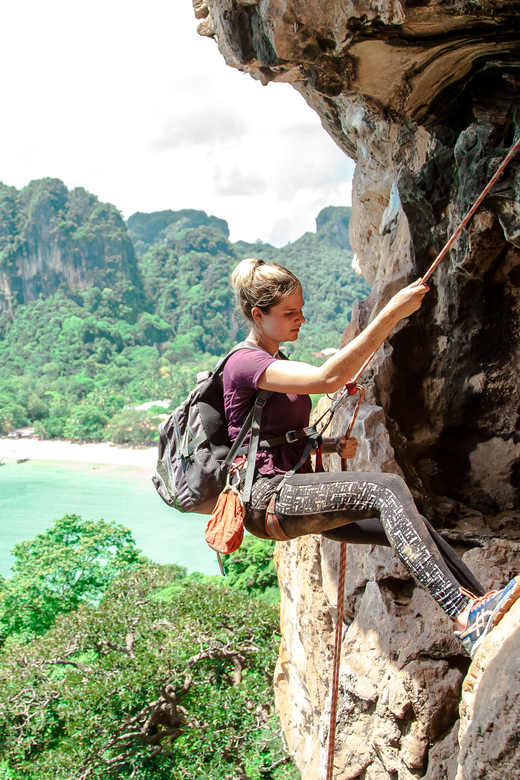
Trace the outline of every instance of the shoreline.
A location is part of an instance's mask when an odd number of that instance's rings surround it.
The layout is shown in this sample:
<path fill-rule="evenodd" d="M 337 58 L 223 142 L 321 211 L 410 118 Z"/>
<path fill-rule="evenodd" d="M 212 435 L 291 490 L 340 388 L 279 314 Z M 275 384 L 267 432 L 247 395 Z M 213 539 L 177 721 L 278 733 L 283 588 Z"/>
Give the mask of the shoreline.
<path fill-rule="evenodd" d="M 15 461 L 19 458 L 26 458 L 30 460 L 70 462 L 97 465 L 130 466 L 153 471 L 156 465 L 157 447 L 133 447 L 126 445 L 118 445 L 107 442 L 95 443 L 80 443 L 64 440 L 40 440 L 35 438 L 25 439 L 9 439 L 5 437 L 0 437 L 0 459 L 4 458 L 6 462 Z"/>

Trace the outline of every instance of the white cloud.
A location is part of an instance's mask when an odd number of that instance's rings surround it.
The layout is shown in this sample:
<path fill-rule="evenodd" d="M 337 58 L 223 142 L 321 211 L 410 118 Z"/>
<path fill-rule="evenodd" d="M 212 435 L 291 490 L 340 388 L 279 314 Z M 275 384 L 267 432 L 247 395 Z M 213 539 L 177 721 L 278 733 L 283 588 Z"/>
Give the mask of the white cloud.
<path fill-rule="evenodd" d="M 243 168 L 238 166 L 222 169 L 217 165 L 215 168 L 215 175 L 216 191 L 221 195 L 225 197 L 233 197 L 256 196 L 266 192 L 269 186 L 267 180 L 259 172 L 254 169 L 247 170 L 245 166 Z"/>
<path fill-rule="evenodd" d="M 241 137 L 249 132 L 248 124 L 232 109 L 232 105 L 227 106 L 225 110 L 214 101 L 210 103 L 206 102 L 192 109 L 178 104 L 176 112 L 169 117 L 160 128 L 158 136 L 149 146 L 152 151 L 160 153 L 165 150 L 172 149 L 179 149 L 186 146 L 216 146 L 220 144 L 227 144 Z"/>
<path fill-rule="evenodd" d="M 2 122 L 0 126 L 0 180 L 20 188 L 33 179 L 49 176 L 62 178 L 69 187 L 82 186 L 121 209 L 126 217 L 136 211 L 189 208 L 200 208 L 228 220 L 232 239 L 265 240 L 280 244 L 314 228 L 315 216 L 326 205 L 349 205 L 352 165 L 322 129 L 320 120 L 288 84 L 263 87 L 248 76 L 226 66 L 213 40 L 198 37 L 190 0 L 149 0 L 146 6 L 139 0 L 94 0 L 72 3 L 68 0 L 19 0 L 4 4 L 0 10 L 2 41 L 0 51 Z"/>

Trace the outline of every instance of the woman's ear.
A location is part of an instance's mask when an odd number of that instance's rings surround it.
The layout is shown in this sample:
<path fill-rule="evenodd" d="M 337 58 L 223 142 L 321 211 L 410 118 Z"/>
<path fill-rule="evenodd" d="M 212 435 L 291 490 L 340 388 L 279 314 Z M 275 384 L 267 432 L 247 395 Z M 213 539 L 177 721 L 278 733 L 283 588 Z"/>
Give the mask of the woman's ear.
<path fill-rule="evenodd" d="M 253 307 L 251 311 L 251 315 L 255 323 L 261 324 L 263 319 L 263 312 L 257 307 Z"/>

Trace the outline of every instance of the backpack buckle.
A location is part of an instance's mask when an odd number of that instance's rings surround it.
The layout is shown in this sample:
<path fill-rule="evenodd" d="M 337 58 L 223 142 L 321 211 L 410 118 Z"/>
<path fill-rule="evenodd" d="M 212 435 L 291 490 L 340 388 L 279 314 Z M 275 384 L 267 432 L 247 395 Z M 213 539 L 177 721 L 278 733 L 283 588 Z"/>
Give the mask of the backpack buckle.
<path fill-rule="evenodd" d="M 234 484 L 232 480 L 237 475 L 247 467 L 248 459 L 247 453 L 237 456 L 229 468 L 226 480 L 226 487 L 232 487 Z M 240 480 L 239 476 L 235 484 L 239 484 Z"/>

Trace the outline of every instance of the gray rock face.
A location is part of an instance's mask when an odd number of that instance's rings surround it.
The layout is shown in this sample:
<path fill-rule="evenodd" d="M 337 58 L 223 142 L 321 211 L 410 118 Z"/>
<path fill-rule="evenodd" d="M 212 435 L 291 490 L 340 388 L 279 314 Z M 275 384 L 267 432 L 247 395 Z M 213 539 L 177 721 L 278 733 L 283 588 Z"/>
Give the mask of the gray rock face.
<path fill-rule="evenodd" d="M 289 81 L 320 116 L 325 129 L 356 163 L 349 235 L 358 267 L 372 287 L 371 297 L 357 308 L 343 341 L 351 339 L 402 285 L 422 276 L 482 189 L 520 131 L 520 2 L 406 2 L 377 0 L 196 0 L 200 34 L 214 36 L 227 63 L 266 83 Z M 356 432 L 365 439 L 352 468 L 403 473 L 419 508 L 460 550 L 486 587 L 500 586 L 519 570 L 520 504 L 520 463 L 518 358 L 520 353 L 520 154 L 511 164 L 431 280 L 431 290 L 420 312 L 394 332 L 366 375 L 368 405 Z M 478 672 L 481 691 L 492 690 L 496 678 L 499 697 L 492 730 L 484 725 L 485 705 L 473 728 L 466 727 L 461 758 L 466 769 L 458 770 L 458 701 L 469 664 L 442 613 L 408 577 L 388 550 L 348 548 L 348 627 L 343 646 L 336 762 L 337 778 L 433 778 L 518 776 L 518 737 L 502 721 L 516 721 L 519 685 L 516 625 L 510 625 L 501 668 L 483 665 Z M 313 537 L 278 546 L 277 559 L 282 587 L 282 643 L 277 681 L 278 703 L 288 740 L 306 780 L 323 775 L 336 596 L 337 545 Z M 337 430 L 344 429 L 346 417 L 337 416 Z"/>

